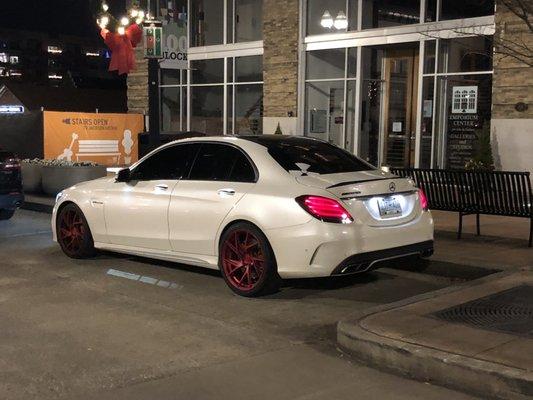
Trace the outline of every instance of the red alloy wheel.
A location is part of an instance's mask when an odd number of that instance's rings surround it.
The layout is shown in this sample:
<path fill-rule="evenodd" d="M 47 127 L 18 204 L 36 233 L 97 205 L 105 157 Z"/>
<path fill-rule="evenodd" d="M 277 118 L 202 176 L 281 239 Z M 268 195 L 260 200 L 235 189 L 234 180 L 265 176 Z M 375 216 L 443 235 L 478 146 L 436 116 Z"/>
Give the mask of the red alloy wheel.
<path fill-rule="evenodd" d="M 58 232 L 59 240 L 67 252 L 71 254 L 77 253 L 81 250 L 84 243 L 85 230 L 83 218 L 77 210 L 73 209 L 69 209 L 62 214 L 59 223 L 59 228 Z"/>
<path fill-rule="evenodd" d="M 254 234 L 246 230 L 236 230 L 226 239 L 222 246 L 222 265 L 225 274 L 230 284 L 241 291 L 250 291 L 256 288 L 257 285 L 261 283 L 266 271 L 266 261 L 260 241 Z"/>

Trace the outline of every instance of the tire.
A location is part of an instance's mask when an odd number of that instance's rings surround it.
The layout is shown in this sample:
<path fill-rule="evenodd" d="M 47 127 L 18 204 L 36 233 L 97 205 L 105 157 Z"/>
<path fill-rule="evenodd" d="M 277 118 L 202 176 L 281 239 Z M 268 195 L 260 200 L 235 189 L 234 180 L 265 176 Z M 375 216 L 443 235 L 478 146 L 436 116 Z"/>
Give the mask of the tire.
<path fill-rule="evenodd" d="M 226 283 L 233 292 L 243 297 L 255 297 L 276 292 L 280 289 L 281 280 L 277 272 L 277 265 L 273 251 L 265 235 L 254 225 L 247 223 L 237 223 L 225 231 L 220 240 L 219 249 L 219 267 Z"/>
<path fill-rule="evenodd" d="M 15 212 L 15 210 L 5 209 L 0 209 L 0 220 L 8 220 L 12 218 Z"/>
<path fill-rule="evenodd" d="M 92 257 L 96 255 L 96 251 L 94 247 L 94 243 L 89 226 L 81 210 L 77 205 L 70 203 L 60 209 L 56 221 L 57 239 L 64 253 L 69 257 L 75 259 L 82 259 Z"/>

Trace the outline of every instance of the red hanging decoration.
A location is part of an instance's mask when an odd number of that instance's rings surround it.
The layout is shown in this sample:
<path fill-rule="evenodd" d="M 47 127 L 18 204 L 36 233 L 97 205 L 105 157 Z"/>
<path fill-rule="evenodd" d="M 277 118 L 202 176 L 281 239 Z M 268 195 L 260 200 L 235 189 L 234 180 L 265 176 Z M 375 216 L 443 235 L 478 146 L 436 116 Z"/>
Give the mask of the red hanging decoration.
<path fill-rule="evenodd" d="M 112 32 L 104 28 L 102 28 L 100 33 L 106 45 L 111 51 L 111 59 L 109 67 L 109 71 L 118 71 L 118 75 L 126 74 L 135 69 L 135 59 L 134 48 L 142 41 L 142 30 L 138 24 L 133 24 L 125 28 L 124 36 L 119 34 L 120 33 Z"/>

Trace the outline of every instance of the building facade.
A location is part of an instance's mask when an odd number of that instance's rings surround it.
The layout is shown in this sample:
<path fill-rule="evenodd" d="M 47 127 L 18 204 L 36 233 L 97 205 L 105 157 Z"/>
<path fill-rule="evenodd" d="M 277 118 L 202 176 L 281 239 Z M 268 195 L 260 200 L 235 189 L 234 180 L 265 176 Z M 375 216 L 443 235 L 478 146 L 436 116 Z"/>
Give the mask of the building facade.
<path fill-rule="evenodd" d="M 533 170 L 533 103 L 533 73 L 530 64 L 503 52 L 494 52 L 505 40 L 533 42 L 527 25 L 505 7 L 490 0 L 168 0 L 161 0 L 158 12 L 160 18 L 181 28 L 188 46 L 186 62 L 177 69 L 160 68 L 161 131 L 197 131 L 212 134 L 249 134 L 278 133 L 316 137 L 343 147 L 375 165 L 430 168 L 461 168 L 484 152 L 483 144 L 491 142 L 495 168 L 509 170 Z M 136 111 L 147 110 L 147 65 L 140 60 L 140 68 L 128 78 L 129 108 Z"/>

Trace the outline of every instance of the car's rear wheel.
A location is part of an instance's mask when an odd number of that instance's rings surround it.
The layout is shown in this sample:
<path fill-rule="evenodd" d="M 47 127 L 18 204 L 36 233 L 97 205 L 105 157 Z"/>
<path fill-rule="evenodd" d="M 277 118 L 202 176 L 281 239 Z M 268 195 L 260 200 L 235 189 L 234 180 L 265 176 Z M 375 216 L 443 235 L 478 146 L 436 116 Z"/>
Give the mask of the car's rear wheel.
<path fill-rule="evenodd" d="M 266 237 L 257 227 L 248 223 L 237 223 L 229 228 L 222 236 L 219 249 L 219 267 L 228 286 L 237 294 L 247 297 L 253 297 L 275 292 L 279 289 L 280 282 L 274 254 Z"/>
<path fill-rule="evenodd" d="M 94 256 L 96 252 L 91 232 L 83 213 L 79 207 L 71 203 L 61 208 L 58 214 L 56 227 L 57 231 L 57 239 L 64 253 L 69 257 L 77 259 L 88 258 Z"/>
<path fill-rule="evenodd" d="M 5 209 L 0 209 L 0 220 L 8 220 L 14 216 L 15 210 Z"/>

